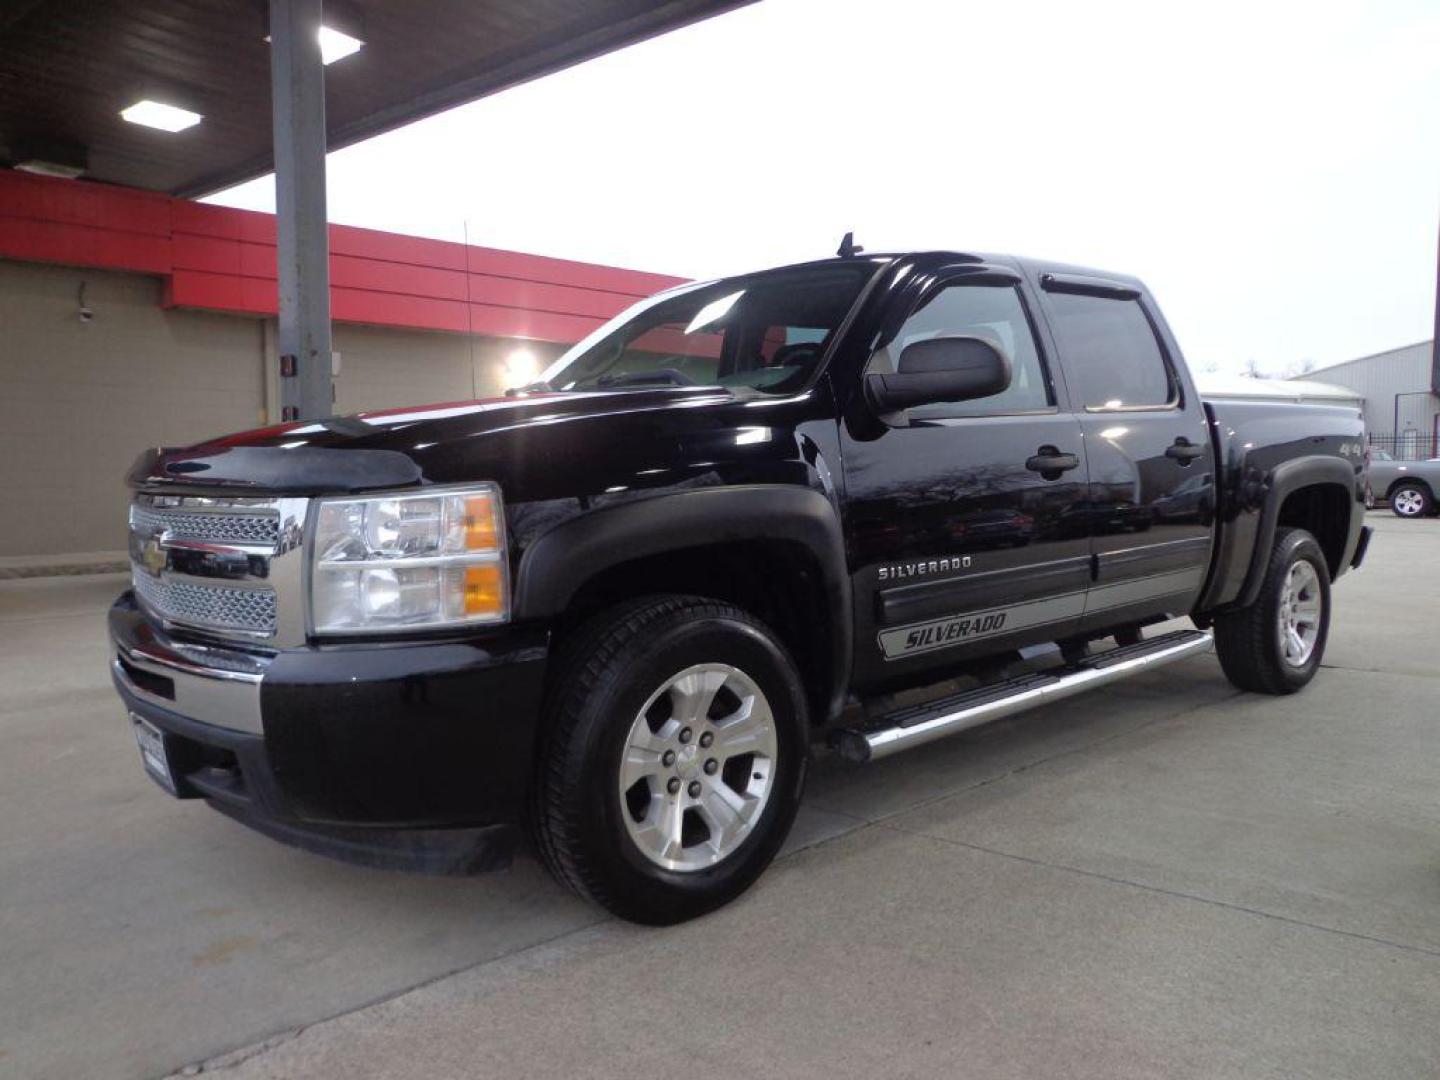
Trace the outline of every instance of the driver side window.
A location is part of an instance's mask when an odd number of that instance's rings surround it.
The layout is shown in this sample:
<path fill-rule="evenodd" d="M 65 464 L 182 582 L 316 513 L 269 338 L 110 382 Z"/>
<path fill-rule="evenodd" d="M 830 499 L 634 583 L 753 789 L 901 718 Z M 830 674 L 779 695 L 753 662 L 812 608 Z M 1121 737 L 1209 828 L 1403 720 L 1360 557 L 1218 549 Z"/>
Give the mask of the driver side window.
<path fill-rule="evenodd" d="M 910 419 L 970 417 L 1048 411 L 1056 406 L 1049 376 L 1038 350 L 1031 324 L 1017 286 L 975 283 L 955 284 L 941 290 L 911 313 L 894 339 L 871 359 L 867 372 L 892 372 L 901 352 L 910 344 L 939 336 L 968 335 L 987 340 L 1011 360 L 1012 378 L 1008 389 L 988 397 L 959 402 L 943 402 L 909 408 Z"/>

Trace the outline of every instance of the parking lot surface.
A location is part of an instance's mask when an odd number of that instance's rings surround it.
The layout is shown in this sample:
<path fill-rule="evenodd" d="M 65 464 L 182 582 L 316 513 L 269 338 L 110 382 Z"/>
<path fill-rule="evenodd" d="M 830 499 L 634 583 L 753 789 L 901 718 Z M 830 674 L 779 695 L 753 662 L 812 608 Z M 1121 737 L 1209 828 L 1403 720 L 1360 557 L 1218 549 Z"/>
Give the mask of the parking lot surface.
<path fill-rule="evenodd" d="M 202 1067 L 232 1077 L 614 1077 L 654 1074 L 826 1077 L 1429 1077 L 1440 1055 L 1440 520 L 1401 521 L 1380 513 L 1367 566 L 1338 585 L 1326 668 L 1304 694 L 1274 699 L 1235 693 L 1209 655 L 865 767 L 820 759 L 789 853 L 737 904 L 692 924 L 658 931 L 625 926 L 560 891 L 526 858 L 507 874 L 460 880 L 364 870 L 288 849 L 239 827 L 197 802 L 175 803 L 145 778 L 108 674 L 102 612 L 124 579 L 99 577 L 0 582 L 0 1076 L 131 1078 Z"/>

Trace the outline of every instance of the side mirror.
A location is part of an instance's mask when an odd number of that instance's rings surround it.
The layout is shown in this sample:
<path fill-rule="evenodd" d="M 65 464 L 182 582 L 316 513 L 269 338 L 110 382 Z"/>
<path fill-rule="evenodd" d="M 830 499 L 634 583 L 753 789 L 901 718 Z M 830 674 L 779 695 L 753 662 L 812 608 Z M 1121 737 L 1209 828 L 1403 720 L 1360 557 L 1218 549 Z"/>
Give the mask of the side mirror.
<path fill-rule="evenodd" d="M 906 347 L 901 353 L 895 374 L 871 374 L 866 377 L 866 391 L 872 405 L 881 413 L 891 413 L 923 404 L 969 400 L 1003 392 L 1011 384 L 1012 370 L 1009 359 L 989 341 L 970 335 L 953 335 L 918 341 Z"/>

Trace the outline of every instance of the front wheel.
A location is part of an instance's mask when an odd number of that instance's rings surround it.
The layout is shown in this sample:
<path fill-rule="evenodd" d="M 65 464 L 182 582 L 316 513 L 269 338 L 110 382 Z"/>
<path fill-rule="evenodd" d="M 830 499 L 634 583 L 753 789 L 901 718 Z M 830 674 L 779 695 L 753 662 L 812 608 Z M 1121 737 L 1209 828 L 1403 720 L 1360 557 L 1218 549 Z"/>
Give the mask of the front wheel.
<path fill-rule="evenodd" d="M 1429 514 L 1432 508 L 1432 498 L 1429 489 L 1420 484 L 1408 483 L 1399 486 L 1393 490 L 1390 496 L 1390 505 L 1393 513 L 1403 518 L 1418 518 Z"/>
<path fill-rule="evenodd" d="M 1215 642 L 1221 665 L 1228 679 L 1240 689 L 1269 694 L 1288 694 L 1303 688 L 1318 671 L 1327 639 L 1330 616 L 1330 584 L 1328 567 L 1318 543 L 1310 532 L 1297 528 L 1280 528 L 1277 535 L 1259 595 L 1249 607 L 1215 617 Z"/>
<path fill-rule="evenodd" d="M 653 925 L 680 922 L 717 908 L 744 891 L 772 860 L 790 829 L 799 803 L 806 765 L 806 705 L 799 677 L 782 645 L 764 625 L 734 606 L 694 597 L 662 596 L 622 606 L 591 621 L 561 653 L 555 692 L 550 701 L 532 819 L 540 854 L 558 880 L 624 918 Z"/>

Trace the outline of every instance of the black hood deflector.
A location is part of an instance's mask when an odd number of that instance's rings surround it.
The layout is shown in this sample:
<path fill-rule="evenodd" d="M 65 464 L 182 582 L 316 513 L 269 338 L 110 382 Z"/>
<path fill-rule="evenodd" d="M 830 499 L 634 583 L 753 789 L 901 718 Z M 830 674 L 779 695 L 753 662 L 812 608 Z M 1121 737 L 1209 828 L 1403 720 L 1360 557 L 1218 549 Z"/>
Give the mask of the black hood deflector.
<path fill-rule="evenodd" d="M 151 488 L 175 485 L 245 489 L 277 494 L 312 494 L 406 487 L 423 482 L 421 466 L 405 454 L 394 450 L 347 448 L 256 446 L 200 447 L 188 448 L 154 448 L 141 453 L 127 475 L 127 483 L 134 488 Z"/>

